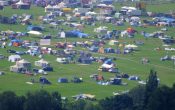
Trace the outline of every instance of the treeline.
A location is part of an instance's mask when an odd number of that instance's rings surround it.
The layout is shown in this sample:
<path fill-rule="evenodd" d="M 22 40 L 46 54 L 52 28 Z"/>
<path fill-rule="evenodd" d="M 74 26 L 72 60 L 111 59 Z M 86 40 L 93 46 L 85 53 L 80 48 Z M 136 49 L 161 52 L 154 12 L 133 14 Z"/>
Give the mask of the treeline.
<path fill-rule="evenodd" d="M 155 71 L 151 70 L 147 82 L 148 83 L 144 86 L 139 86 L 131 90 L 130 92 L 103 99 L 94 104 L 93 102 L 84 100 L 72 101 L 67 100 L 63 100 L 61 99 L 61 95 L 57 92 L 48 93 L 47 91 L 42 90 L 34 92 L 29 92 L 24 96 L 17 96 L 14 92 L 8 91 L 4 92 L 0 94 L 0 110 L 175 110 L 175 84 L 171 87 L 163 86 L 159 86 L 159 82 L 157 78 L 157 75 Z"/>

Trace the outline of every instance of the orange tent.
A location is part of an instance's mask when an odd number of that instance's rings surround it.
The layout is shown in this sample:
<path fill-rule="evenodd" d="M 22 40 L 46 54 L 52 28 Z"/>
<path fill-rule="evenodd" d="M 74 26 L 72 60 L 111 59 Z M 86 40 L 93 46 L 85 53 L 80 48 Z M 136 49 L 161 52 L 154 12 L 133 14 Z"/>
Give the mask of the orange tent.
<path fill-rule="evenodd" d="M 128 32 L 130 33 L 133 32 L 133 28 L 128 28 L 127 31 Z"/>

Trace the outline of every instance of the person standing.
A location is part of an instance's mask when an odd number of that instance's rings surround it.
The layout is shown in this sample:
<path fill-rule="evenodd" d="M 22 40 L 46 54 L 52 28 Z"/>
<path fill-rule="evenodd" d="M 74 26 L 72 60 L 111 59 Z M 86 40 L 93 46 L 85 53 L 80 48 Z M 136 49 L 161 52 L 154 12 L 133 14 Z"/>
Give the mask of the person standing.
<path fill-rule="evenodd" d="M 2 48 L 6 48 L 6 42 L 3 42 L 2 44 Z"/>

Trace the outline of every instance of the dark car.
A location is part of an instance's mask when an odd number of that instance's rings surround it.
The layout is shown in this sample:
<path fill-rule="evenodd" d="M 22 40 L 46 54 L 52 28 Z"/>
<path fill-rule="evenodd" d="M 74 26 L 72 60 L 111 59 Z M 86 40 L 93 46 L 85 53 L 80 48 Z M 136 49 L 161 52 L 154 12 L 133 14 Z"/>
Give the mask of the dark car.
<path fill-rule="evenodd" d="M 16 51 L 14 50 L 9 49 L 9 50 L 6 51 L 9 53 L 16 53 Z"/>
<path fill-rule="evenodd" d="M 82 79 L 77 77 L 74 77 L 71 81 L 71 82 L 78 83 L 82 82 Z"/>
<path fill-rule="evenodd" d="M 51 83 L 48 79 L 44 77 L 40 77 L 39 82 L 43 84 L 51 84 Z"/>
<path fill-rule="evenodd" d="M 48 71 L 53 71 L 53 67 L 45 67 L 41 70 Z"/>
<path fill-rule="evenodd" d="M 39 70 L 35 68 L 33 68 L 33 72 L 36 73 L 38 73 Z"/>
<path fill-rule="evenodd" d="M 0 75 L 4 75 L 5 73 L 2 71 L 0 71 Z"/>
<path fill-rule="evenodd" d="M 175 42 L 175 40 L 173 39 L 165 39 L 162 41 L 166 44 L 174 44 Z"/>

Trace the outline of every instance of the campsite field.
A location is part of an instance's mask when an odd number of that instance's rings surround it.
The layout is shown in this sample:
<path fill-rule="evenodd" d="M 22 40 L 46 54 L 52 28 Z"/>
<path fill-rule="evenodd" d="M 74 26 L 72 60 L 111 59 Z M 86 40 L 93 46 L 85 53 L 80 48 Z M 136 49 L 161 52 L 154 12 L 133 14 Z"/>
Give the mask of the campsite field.
<path fill-rule="evenodd" d="M 47 78 L 53 84 L 49 85 L 42 85 L 39 83 L 35 83 L 31 85 L 25 83 L 28 82 L 33 78 L 37 81 L 41 75 L 33 76 L 29 76 L 22 74 L 13 73 L 9 71 L 9 67 L 14 64 L 7 61 L 8 59 L 0 60 L 0 71 L 4 71 L 6 74 L 0 77 L 0 92 L 9 90 L 14 91 L 19 95 L 24 94 L 28 91 L 32 91 L 36 90 L 43 89 L 50 91 L 59 91 L 63 96 L 70 97 L 77 94 L 86 93 L 97 95 L 96 96 L 97 99 L 101 99 L 114 94 L 111 93 L 116 92 L 125 91 L 137 86 L 139 84 L 135 81 L 130 81 L 125 79 L 122 81 L 128 83 L 128 86 L 111 85 L 107 86 L 99 85 L 93 80 L 88 77 L 92 74 L 102 74 L 106 80 L 107 79 L 116 75 L 112 73 L 100 72 L 97 70 L 101 63 L 94 63 L 90 65 L 68 64 L 60 64 L 55 61 L 57 57 L 49 55 L 45 55 L 44 58 L 45 60 L 50 62 L 52 67 L 54 68 L 54 71 L 48 73 Z M 161 84 L 164 85 L 172 86 L 173 83 L 175 83 L 175 66 L 172 61 L 160 61 L 160 58 L 166 55 L 175 55 L 175 52 L 167 52 L 163 50 L 161 39 L 160 41 L 158 38 L 150 38 L 146 39 L 141 36 L 140 31 L 145 30 L 143 31 L 150 32 L 158 31 L 162 28 L 154 27 L 149 27 L 145 28 L 141 27 L 135 27 L 133 28 L 139 31 L 139 33 L 133 38 L 120 38 L 119 42 L 133 43 L 136 39 L 144 42 L 145 45 L 139 46 L 138 50 L 132 54 L 123 55 L 123 54 L 118 55 L 116 54 L 109 54 L 91 53 L 95 56 L 106 56 L 110 58 L 115 58 L 118 60 L 114 61 L 121 72 L 126 73 L 130 75 L 138 75 L 142 80 L 146 80 L 148 76 L 150 69 L 153 69 L 157 71 L 159 79 Z M 31 10 L 14 10 L 9 7 L 5 7 L 4 11 L 0 11 L 0 15 L 9 16 L 13 14 L 17 14 L 21 15 L 24 13 L 33 15 L 33 23 L 36 25 L 44 25 L 46 28 L 43 34 L 47 34 L 51 33 L 54 37 L 57 34 L 58 30 L 50 27 L 48 25 L 42 24 L 37 19 L 37 17 L 45 14 L 44 8 L 32 6 Z M 67 38 L 67 41 L 87 41 L 93 39 L 94 34 L 93 29 L 100 26 L 100 25 L 107 26 L 109 30 L 117 29 L 122 30 L 127 29 L 128 25 L 118 27 L 111 24 L 103 23 L 99 23 L 95 26 L 85 26 L 83 31 L 90 34 L 90 38 L 86 39 L 82 38 Z M 149 11 L 163 12 L 167 12 L 175 8 L 175 4 L 164 4 L 159 6 L 155 5 L 148 5 L 147 7 Z M 0 31 L 12 30 L 16 32 L 27 32 L 26 27 L 28 26 L 19 24 L 15 25 L 10 25 L 0 24 Z M 57 82 L 58 78 L 62 77 L 66 77 L 70 81 L 74 76 L 83 77 L 83 83 L 75 84 L 70 82 L 65 84 Z M 5 49 L 0 48 L 0 53 L 6 56 L 10 55 L 6 51 L 7 49 L 22 50 L 26 50 L 16 47 L 8 47 Z M 34 68 L 34 61 L 39 60 L 39 57 L 33 57 L 29 55 L 23 55 L 22 58 L 26 59 L 31 62 Z M 174 37 L 175 28 L 168 28 L 166 34 Z M 141 58 L 145 57 L 149 59 L 151 63 L 145 64 L 141 64 Z M 39 37 L 33 36 L 23 38 L 29 40 L 39 40 Z M 52 44 L 59 41 L 64 40 L 56 38 L 52 38 Z M 59 28 L 63 28 L 66 30 L 70 29 L 69 27 L 60 25 Z M 88 51 L 83 48 L 74 48 L 77 50 L 81 50 Z M 162 48 L 160 51 L 153 50 L 158 47 Z M 175 48 L 175 45 L 170 46 Z M 121 5 L 115 5 L 118 7 Z"/>

